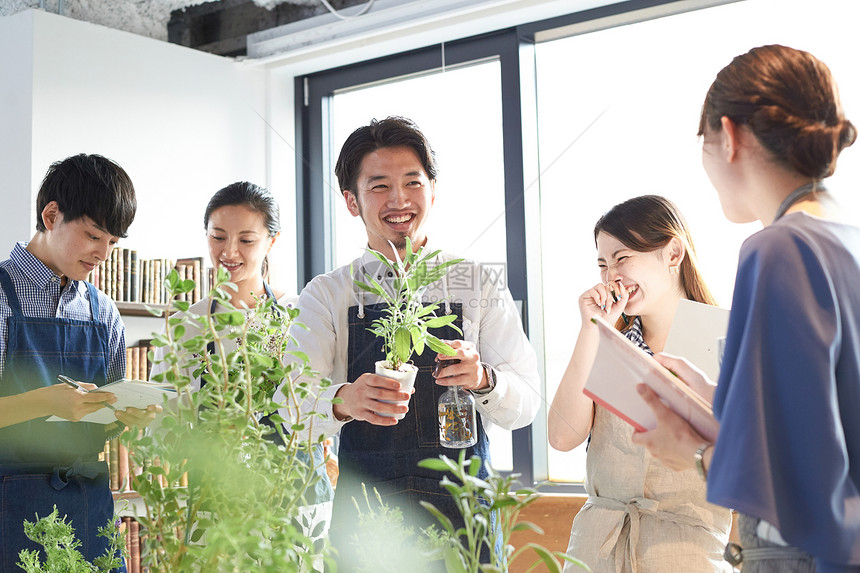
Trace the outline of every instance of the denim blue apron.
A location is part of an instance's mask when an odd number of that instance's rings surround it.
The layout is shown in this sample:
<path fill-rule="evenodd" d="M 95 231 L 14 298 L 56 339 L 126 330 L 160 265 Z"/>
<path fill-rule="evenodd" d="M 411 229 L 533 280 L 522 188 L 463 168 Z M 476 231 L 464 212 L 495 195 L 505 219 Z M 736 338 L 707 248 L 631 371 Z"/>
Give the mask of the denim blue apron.
<path fill-rule="evenodd" d="M 339 474 L 333 506 L 331 540 L 339 552 L 339 571 L 351 569 L 349 560 L 351 531 L 357 527 L 357 517 L 353 497 L 363 506 L 362 481 L 366 484 L 369 497 L 373 500 L 373 488 L 377 488 L 385 502 L 402 510 L 406 525 L 413 525 L 416 531 L 435 523 L 435 518 L 418 503 L 424 501 L 431 503 L 453 522 L 456 529 L 464 522 L 452 498 L 440 484 L 443 473 L 418 467 L 419 460 L 445 455 L 453 460 L 459 456 L 459 450 L 440 447 L 437 403 L 447 387 L 436 384 L 433 375 L 436 353 L 427 348 L 420 356 L 413 356 L 413 364 L 419 368 L 408 412 L 395 426 L 378 426 L 362 421 L 353 421 L 343 426 L 340 433 L 339 458 Z M 363 374 L 375 372 L 375 362 L 384 359 L 383 340 L 367 330 L 374 320 L 383 316 L 385 304 L 363 305 L 363 316 L 359 316 L 359 306 L 351 306 L 348 311 L 348 380 L 353 381 Z M 477 417 L 478 440 L 475 446 L 466 449 L 466 460 L 475 454 L 487 462 L 490 458 L 489 442 L 479 413 Z M 461 335 L 448 326 L 430 330 L 437 337 L 448 340 L 460 339 Z M 451 311 L 457 315 L 456 326 L 462 329 L 462 305 L 451 303 Z M 487 474 L 483 465 L 478 476 L 484 478 Z"/>
<path fill-rule="evenodd" d="M 107 463 L 97 461 L 105 442 L 105 425 L 82 422 L 47 422 L 43 417 L 0 429 L 0 573 L 19 572 L 18 555 L 21 549 L 42 549 L 24 536 L 23 521 L 46 516 L 57 506 L 60 516 L 66 515 L 81 543 L 78 549 L 88 561 L 104 554 L 108 546 L 107 539 L 97 536 L 98 527 L 105 526 L 114 516 L 114 505 L 110 489 Z M 9 318 L 5 368 L 0 387 L 0 396 L 10 396 L 55 384 L 58 374 L 101 385 L 106 384 L 109 335 L 107 325 L 98 321 L 99 303 L 95 288 L 87 282 L 93 320 L 25 317 L 11 279 L 5 270 L 0 269 L 0 286 L 5 292 L 12 314 Z"/>
<path fill-rule="evenodd" d="M 314 484 L 313 488 L 305 492 L 305 504 L 310 505 L 331 501 L 334 495 L 333 488 L 326 472 L 324 451 L 321 445 L 315 444 L 312 449 L 312 453 L 316 469 L 315 473 L 319 479 Z M 277 301 L 276 297 L 268 284 L 264 281 L 263 285 L 266 296 L 270 300 Z M 285 445 L 277 433 L 268 434 L 269 439 L 279 445 Z M 274 428 L 274 424 L 267 415 L 259 419 L 260 423 Z M 210 355 L 215 353 L 215 341 L 207 343 L 207 349 Z M 305 463 L 309 462 L 306 453 L 302 451 L 298 453 L 298 458 Z M 216 313 L 217 302 L 213 299 L 210 305 L 210 314 Z M 201 379 L 201 387 L 205 383 L 205 379 Z"/>

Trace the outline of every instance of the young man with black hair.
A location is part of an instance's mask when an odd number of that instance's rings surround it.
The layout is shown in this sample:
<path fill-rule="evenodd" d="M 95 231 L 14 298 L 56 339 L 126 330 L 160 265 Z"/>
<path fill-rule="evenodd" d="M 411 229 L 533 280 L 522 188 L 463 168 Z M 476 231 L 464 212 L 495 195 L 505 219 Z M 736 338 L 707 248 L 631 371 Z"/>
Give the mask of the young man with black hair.
<path fill-rule="evenodd" d="M 89 390 L 122 378 L 125 372 L 125 330 L 114 302 L 85 281 L 90 272 L 109 256 L 120 237 L 125 237 L 137 209 L 133 182 L 119 165 L 101 156 L 80 154 L 52 164 L 37 193 L 37 231 L 29 243 L 17 242 L 8 260 L 0 262 L 0 501 L 0 572 L 16 571 L 19 551 L 40 548 L 24 536 L 23 521 L 48 515 L 56 504 L 60 515 L 66 515 L 81 542 L 79 549 L 88 561 L 104 553 L 109 541 L 96 533 L 114 517 L 106 463 L 97 461 L 106 439 L 119 434 L 126 426 L 148 426 L 161 407 L 116 411 L 117 423 L 108 425 L 79 422 L 82 417 L 105 406 L 105 394 L 90 394 L 57 381 L 59 373 L 80 381 Z M 70 422 L 47 422 L 52 414 Z M 110 393 L 107 403 L 117 400 Z"/>
<path fill-rule="evenodd" d="M 293 331 L 299 348 L 309 356 L 311 368 L 334 382 L 322 396 L 339 399 L 337 405 L 321 400 L 315 407 L 323 417 L 314 421 L 314 433 L 340 434 L 340 472 L 335 494 L 331 538 L 342 564 L 350 568 L 351 537 L 356 533 L 356 511 L 352 499 L 363 500 L 360 484 L 378 488 L 388 501 L 400 507 L 409 523 L 425 527 L 433 518 L 418 503 L 427 500 L 456 523 L 462 522 L 455 501 L 440 485 L 441 473 L 417 467 L 420 460 L 445 455 L 456 459 L 460 451 L 439 446 L 437 401 L 448 386 L 458 385 L 474 394 L 478 414 L 477 443 L 466 451 L 467 460 L 472 454 L 489 463 L 490 453 L 486 429 L 493 424 L 512 430 L 526 426 L 534 420 L 541 402 L 536 357 L 522 329 L 522 321 L 508 289 L 482 265 L 468 260 L 453 266 L 447 276 L 426 288 L 424 300 L 440 301 L 440 311 L 455 314 L 462 336 L 447 326 L 434 333 L 455 348 L 457 361 L 434 373 L 436 359 L 447 359 L 427 349 L 412 361 L 419 368 L 413 396 L 401 390 L 400 382 L 374 374 L 374 361 L 385 359 L 381 340 L 368 331 L 374 319 L 384 315 L 384 301 L 355 287 L 355 278 L 366 282 L 365 273 L 390 290 L 393 278 L 369 252 L 352 263 L 312 280 L 303 290 L 296 306 L 301 310 L 300 321 L 309 328 Z M 343 145 L 336 166 L 336 174 L 350 214 L 363 220 L 367 235 L 367 247 L 394 259 L 390 241 L 403 257 L 408 236 L 414 249 L 430 247 L 425 227 L 435 199 L 437 169 L 430 143 L 411 120 L 391 116 L 356 129 Z M 444 252 L 439 255 L 439 262 L 456 258 Z M 479 477 L 488 475 L 483 467 Z"/>

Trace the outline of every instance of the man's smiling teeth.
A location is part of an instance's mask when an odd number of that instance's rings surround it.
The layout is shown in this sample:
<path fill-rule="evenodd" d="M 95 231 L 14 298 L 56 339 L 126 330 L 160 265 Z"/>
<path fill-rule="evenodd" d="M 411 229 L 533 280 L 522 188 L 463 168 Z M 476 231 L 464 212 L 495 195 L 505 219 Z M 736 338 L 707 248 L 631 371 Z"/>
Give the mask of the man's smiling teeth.
<path fill-rule="evenodd" d="M 386 221 L 390 223 L 403 223 L 409 221 L 412 217 L 411 213 L 406 215 L 396 216 L 392 216 L 386 217 Z"/>

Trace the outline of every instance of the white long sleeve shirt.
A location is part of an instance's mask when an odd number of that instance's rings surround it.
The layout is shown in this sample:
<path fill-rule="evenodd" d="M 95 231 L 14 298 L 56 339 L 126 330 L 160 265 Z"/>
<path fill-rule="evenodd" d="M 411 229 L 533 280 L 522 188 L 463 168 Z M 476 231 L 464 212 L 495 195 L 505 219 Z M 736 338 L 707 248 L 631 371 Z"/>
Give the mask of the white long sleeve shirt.
<path fill-rule="evenodd" d="M 510 293 L 504 283 L 504 276 L 494 276 L 490 270 L 473 261 L 464 261 L 450 268 L 446 277 L 429 286 L 424 295 L 424 302 L 449 301 L 462 304 L 462 324 L 464 340 L 474 343 L 479 353 L 480 361 L 492 367 L 496 378 L 495 388 L 487 394 L 475 394 L 477 408 L 485 425 L 495 424 L 510 430 L 525 427 L 534 420 L 541 403 L 536 355 L 523 331 L 520 317 Z M 371 254 L 367 253 L 353 263 L 316 277 L 304 288 L 296 305 L 301 311 L 298 321 L 306 325 L 309 329 L 292 329 L 299 349 L 308 355 L 311 368 L 334 383 L 320 396 L 329 400 L 320 400 L 315 409 L 324 418 L 314 421 L 314 436 L 336 434 L 344 424 L 334 417 L 330 400 L 347 381 L 348 325 L 348 309 L 352 306 L 363 306 L 384 302 L 375 295 L 361 290 L 354 285 L 354 278 L 367 282 L 363 272 L 370 271 L 381 285 L 391 291 L 392 278 L 379 271 L 384 268 Z M 458 258 L 441 252 L 437 262 Z M 275 401 L 283 401 L 283 395 L 279 389 Z M 445 312 L 444 302 L 440 302 L 440 311 Z"/>

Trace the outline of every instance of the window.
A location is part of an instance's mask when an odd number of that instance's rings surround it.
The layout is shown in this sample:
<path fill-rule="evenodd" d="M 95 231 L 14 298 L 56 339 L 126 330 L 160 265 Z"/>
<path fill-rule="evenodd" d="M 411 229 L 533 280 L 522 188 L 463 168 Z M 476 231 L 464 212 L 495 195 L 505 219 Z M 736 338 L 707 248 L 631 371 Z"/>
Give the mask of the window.
<path fill-rule="evenodd" d="M 580 320 L 575 298 L 598 281 L 592 229 L 599 215 L 618 202 L 645 193 L 662 194 L 677 203 L 690 224 L 705 276 L 721 304 L 729 307 L 739 244 L 759 226 L 731 224 L 724 219 L 716 196 L 701 167 L 701 146 L 696 134 L 702 100 L 715 74 L 735 56 L 759 44 L 782 43 L 812 52 L 830 66 L 837 78 L 848 117 L 860 125 L 860 76 L 854 73 L 859 53 L 853 39 L 853 3 L 823 0 L 812 6 L 803 0 L 747 0 L 706 8 L 719 0 L 664 2 L 633 0 L 507 30 L 427 48 L 308 76 L 297 81 L 300 150 L 305 161 L 299 175 L 300 281 L 354 259 L 365 239 L 361 224 L 348 216 L 332 178 L 333 157 L 349 130 L 374 118 L 400 113 L 416 120 L 436 147 L 441 166 L 432 237 L 458 235 L 451 249 L 486 262 L 507 262 L 508 280 L 514 298 L 522 303 L 546 380 L 545 399 L 550 402 L 572 351 Z M 514 432 L 511 446 L 496 461 L 506 460 L 528 482 L 546 477 L 559 482 L 581 482 L 584 475 L 584 451 L 554 452 L 546 444 L 546 417 L 542 413 L 531 428 Z M 860 160 L 856 148 L 844 152 L 837 175 L 828 183 L 850 219 L 860 219 Z M 461 205 L 479 230 L 461 239 L 462 229 L 444 225 L 456 219 Z M 456 197 L 456 205 L 441 203 Z"/>
<path fill-rule="evenodd" d="M 759 44 L 780 43 L 807 50 L 830 65 L 839 83 L 849 118 L 852 109 L 860 110 L 860 96 L 852 66 L 857 57 L 857 47 L 849 46 L 846 19 L 833 17 L 846 6 L 835 1 L 818 4 L 813 12 L 805 2 L 780 2 L 777 19 L 775 2 L 750 0 L 575 36 L 540 44 L 536 47 L 539 141 L 543 305 L 547 398 L 551 401 L 569 359 L 581 323 L 576 298 L 599 281 L 592 228 L 601 214 L 619 202 L 641 194 L 661 194 L 676 203 L 689 223 L 705 278 L 722 306 L 730 306 L 738 250 L 743 239 L 760 228 L 759 224 L 735 225 L 723 218 L 719 201 L 701 166 L 701 143 L 696 136 L 703 97 L 717 72 L 734 57 Z M 568 453 L 548 450 L 549 476 L 554 481 L 577 482 L 585 477 L 585 446 Z M 854 149 L 845 153 L 838 173 L 830 187 L 849 191 L 839 195 L 848 213 L 859 213 L 855 190 L 859 183 Z"/>

